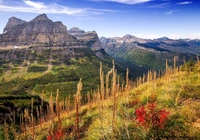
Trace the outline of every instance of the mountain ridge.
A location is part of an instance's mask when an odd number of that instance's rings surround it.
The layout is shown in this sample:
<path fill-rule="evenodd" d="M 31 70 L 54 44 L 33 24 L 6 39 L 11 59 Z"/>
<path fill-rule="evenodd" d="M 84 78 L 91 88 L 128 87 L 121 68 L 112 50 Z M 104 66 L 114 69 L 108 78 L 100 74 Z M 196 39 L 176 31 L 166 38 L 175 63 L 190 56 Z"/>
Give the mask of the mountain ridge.
<path fill-rule="evenodd" d="M 102 37 L 101 36 L 100 41 L 105 51 L 116 59 L 119 59 L 123 61 L 127 61 L 135 64 L 144 66 L 149 68 L 162 69 L 164 68 L 164 65 L 167 58 L 171 63 L 175 56 L 176 57 L 179 65 L 183 63 L 185 58 L 187 60 L 191 58 L 195 58 L 196 59 L 195 55 L 200 54 L 200 41 L 198 40 L 187 40 L 189 39 L 183 40 L 184 39 L 175 40 L 165 37 L 160 38 L 151 40 L 152 39 L 143 39 L 130 35 L 126 35 L 122 37 L 118 37 L 108 38 Z"/>
<path fill-rule="evenodd" d="M 58 46 L 71 45 L 73 41 L 74 46 L 75 45 L 79 43 L 79 42 L 76 38 L 68 34 L 66 26 L 61 23 L 63 22 L 57 21 L 59 22 L 54 22 L 48 18 L 46 14 L 41 14 L 36 17 L 32 20 L 28 22 L 23 22 L 21 25 L 18 21 L 16 24 L 11 24 L 9 29 L 4 34 L 0 34 L 0 47 L 15 46 L 28 46 L 26 47 L 35 46 Z M 9 25 L 10 24 L 10 20 L 9 20 L 7 25 Z M 21 21 L 23 20 L 18 20 Z M 5 30 L 7 29 L 6 27 Z"/>

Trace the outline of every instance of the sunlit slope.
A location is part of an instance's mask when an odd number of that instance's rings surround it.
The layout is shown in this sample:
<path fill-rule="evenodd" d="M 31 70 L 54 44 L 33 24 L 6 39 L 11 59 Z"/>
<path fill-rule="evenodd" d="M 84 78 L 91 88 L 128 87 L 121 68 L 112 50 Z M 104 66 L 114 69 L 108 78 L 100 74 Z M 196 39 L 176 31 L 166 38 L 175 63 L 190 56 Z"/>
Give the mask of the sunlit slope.
<path fill-rule="evenodd" d="M 106 77 L 111 77 L 107 80 L 102 77 L 103 72 L 101 67 L 100 70 L 100 81 L 99 90 L 98 90 L 92 94 L 88 92 L 87 98 L 83 99 L 80 94 L 83 85 L 80 79 L 73 103 L 68 101 L 66 102 L 65 106 L 56 100 L 56 109 L 54 117 L 47 115 L 48 121 L 42 121 L 41 124 L 35 127 L 36 129 L 34 133 L 30 130 L 33 128 L 28 126 L 29 130 L 26 135 L 21 133 L 20 137 L 25 138 L 26 136 L 30 138 L 34 135 L 37 139 L 50 138 L 79 139 L 126 139 L 185 139 L 183 138 L 192 139 L 200 139 L 200 125 L 199 121 L 200 115 L 199 109 L 200 109 L 199 95 L 200 91 L 200 63 L 189 62 L 179 68 L 172 69 L 170 66 L 166 66 L 166 70 L 162 75 L 154 71 L 149 71 L 144 77 L 140 77 L 135 82 L 131 82 L 126 78 L 126 84 L 122 85 L 117 82 L 117 74 L 114 66 L 106 75 Z M 82 105 L 84 100 L 88 102 L 86 105 Z M 106 87 L 110 82 L 111 88 Z M 51 107 L 52 98 L 49 101 Z M 58 92 L 56 98 L 58 98 Z"/>

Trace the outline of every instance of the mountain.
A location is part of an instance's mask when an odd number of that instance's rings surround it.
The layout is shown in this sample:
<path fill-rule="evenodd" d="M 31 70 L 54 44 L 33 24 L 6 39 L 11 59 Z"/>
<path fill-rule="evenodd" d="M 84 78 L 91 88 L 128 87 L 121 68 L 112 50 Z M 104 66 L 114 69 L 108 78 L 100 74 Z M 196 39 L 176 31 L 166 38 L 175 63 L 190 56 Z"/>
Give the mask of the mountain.
<path fill-rule="evenodd" d="M 200 54 L 200 45 L 198 41 L 199 40 L 180 40 L 182 39 L 176 40 L 170 39 L 166 37 L 155 39 L 154 40 L 137 38 L 137 37 L 130 35 L 126 35 L 122 37 L 117 37 L 109 38 L 101 37 L 100 40 L 103 47 L 108 54 L 119 60 L 129 62 L 149 68 L 162 69 L 165 67 L 165 62 L 167 58 L 169 60 L 169 64 L 172 65 L 173 59 L 175 56 L 176 58 L 178 66 L 179 65 L 183 63 L 185 57 L 186 61 L 187 60 L 191 58 L 196 58 L 195 54 Z"/>
<path fill-rule="evenodd" d="M 15 26 L 18 25 L 19 25 L 27 22 L 25 21 L 15 17 L 11 17 L 8 21 L 8 22 L 3 30 L 4 33 L 8 31 Z"/>
<path fill-rule="evenodd" d="M 0 35 L 0 47 L 7 47 L 20 46 L 24 47 L 35 46 L 64 46 L 73 44 L 74 45 L 78 43 L 78 40 L 74 37 L 68 34 L 66 26 L 61 23 L 63 22 L 57 21 L 59 22 L 54 22 L 48 18 L 46 14 L 41 14 L 32 20 L 28 22 L 25 22 L 19 19 L 13 18 L 9 19 L 8 23 L 4 29 L 5 33 Z"/>
<path fill-rule="evenodd" d="M 160 37 L 162 38 L 158 38 L 155 40 L 162 41 L 171 40 L 167 37 Z"/>
<path fill-rule="evenodd" d="M 94 31 L 85 32 L 85 31 L 76 27 L 71 28 L 69 31 L 68 29 L 68 33 L 74 36 L 78 39 L 85 45 L 91 46 L 90 48 L 94 51 L 102 50 L 103 48 L 99 40 L 99 38 L 96 32 Z"/>
<path fill-rule="evenodd" d="M 47 97 L 49 97 L 51 92 L 59 88 L 61 97 L 72 94 L 76 91 L 77 83 L 81 77 L 84 85 L 83 93 L 86 93 L 92 89 L 97 89 L 96 85 L 100 82 L 98 76 L 99 72 L 100 62 L 104 65 L 103 69 L 106 74 L 112 65 L 113 57 L 109 56 L 104 50 L 101 44 L 97 33 L 93 31 L 86 32 L 76 27 L 75 27 L 67 31 L 67 27 L 60 22 L 54 22 L 48 18 L 44 13 L 27 22 L 17 22 L 22 20 L 19 19 L 14 22 L 10 18 L 5 28 L 6 32 L 0 35 L 0 95 L 25 95 L 29 94 L 40 95 L 43 90 Z M 148 70 L 145 68 L 127 63 L 123 63 L 119 61 L 115 61 L 115 66 L 119 75 L 120 74 L 123 78 L 126 73 L 126 68 L 130 69 L 130 78 L 135 78 Z"/>

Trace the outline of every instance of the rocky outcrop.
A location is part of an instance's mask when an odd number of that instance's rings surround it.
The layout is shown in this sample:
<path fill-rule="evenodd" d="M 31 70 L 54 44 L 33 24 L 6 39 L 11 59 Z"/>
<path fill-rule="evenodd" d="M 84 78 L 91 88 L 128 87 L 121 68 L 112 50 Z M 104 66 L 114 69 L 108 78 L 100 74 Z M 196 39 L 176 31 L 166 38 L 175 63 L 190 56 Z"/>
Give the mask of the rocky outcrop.
<path fill-rule="evenodd" d="M 74 36 L 80 40 L 83 44 L 88 46 L 89 47 L 94 51 L 97 51 L 103 49 L 98 36 L 96 32 L 94 31 L 85 32 L 85 31 L 76 27 L 71 28 L 69 31 L 68 29 L 68 33 Z"/>
<path fill-rule="evenodd" d="M 47 17 L 46 14 L 41 14 L 32 20 L 28 22 L 26 22 L 22 24 L 18 24 L 14 27 L 14 23 L 12 28 L 9 28 L 6 33 L 0 35 L 0 47 L 15 46 L 58 46 L 75 45 L 79 43 L 79 41 L 74 37 L 68 34 L 67 29 L 68 28 L 61 23 L 63 22 L 54 22 Z"/>
<path fill-rule="evenodd" d="M 68 33 L 76 37 L 77 38 L 78 38 L 82 37 L 85 33 L 85 31 L 79 28 L 75 27 L 71 28 L 69 31 L 68 29 Z"/>
<path fill-rule="evenodd" d="M 5 27 L 3 31 L 5 33 L 11 29 L 15 26 L 16 26 L 20 24 L 26 23 L 26 21 L 19 19 L 15 17 L 11 17 L 8 21 L 8 22 Z"/>

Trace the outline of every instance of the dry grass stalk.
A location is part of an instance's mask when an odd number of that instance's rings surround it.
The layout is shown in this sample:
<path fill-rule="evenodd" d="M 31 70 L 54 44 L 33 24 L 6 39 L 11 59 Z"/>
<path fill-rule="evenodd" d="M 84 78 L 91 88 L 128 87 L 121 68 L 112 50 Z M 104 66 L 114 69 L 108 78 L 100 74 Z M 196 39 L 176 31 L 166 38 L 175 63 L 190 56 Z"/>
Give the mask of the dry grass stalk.
<path fill-rule="evenodd" d="M 113 110 L 112 123 L 112 127 L 114 131 L 115 128 L 115 124 L 116 120 L 115 122 L 116 118 L 116 79 L 117 75 L 115 71 L 115 67 L 114 60 L 113 61 L 113 70 L 112 68 L 113 74 L 112 85 L 112 89 L 113 103 Z"/>
<path fill-rule="evenodd" d="M 29 114 L 27 109 L 25 109 L 24 112 L 24 129 L 25 135 L 25 139 L 27 139 L 27 130 L 29 119 Z"/>
<path fill-rule="evenodd" d="M 102 68 L 102 64 L 100 61 L 100 90 L 101 88 L 100 92 L 102 100 L 102 106 L 103 108 L 104 96 L 105 92 L 104 91 L 104 74 Z"/>
<path fill-rule="evenodd" d="M 57 89 L 56 102 L 56 112 L 58 119 L 58 129 L 61 130 L 62 130 L 62 127 L 60 115 L 60 109 L 59 98 L 58 100 L 59 96 L 59 89 Z"/>
<path fill-rule="evenodd" d="M 69 94 L 67 101 L 67 112 L 69 117 L 70 108 L 70 104 L 71 104 L 70 100 L 70 96 Z"/>
<path fill-rule="evenodd" d="M 154 80 L 157 81 L 157 73 L 158 72 L 154 71 Z"/>
<path fill-rule="evenodd" d="M 120 83 L 120 76 L 118 76 L 117 80 L 118 78 L 117 83 L 117 91 L 115 92 L 119 93 Z"/>
<path fill-rule="evenodd" d="M 34 140 L 35 138 L 35 129 L 34 118 L 33 114 L 31 114 L 31 118 L 32 128 L 32 139 Z"/>
<path fill-rule="evenodd" d="M 106 99 L 109 95 L 109 78 L 112 73 L 112 70 L 111 70 L 107 73 L 106 78 L 106 97 L 105 97 Z"/>
<path fill-rule="evenodd" d="M 184 85 L 182 85 L 175 100 L 176 102 L 175 101 L 175 106 L 177 106 L 179 102 L 180 94 L 182 90 L 183 86 Z"/>
<path fill-rule="evenodd" d="M 167 76 L 168 72 L 168 60 L 166 58 L 166 70 L 165 71 Z"/>
<path fill-rule="evenodd" d="M 145 74 L 143 74 L 142 81 L 143 85 L 145 82 Z"/>
<path fill-rule="evenodd" d="M 178 57 L 174 56 L 174 72 L 175 74 L 177 70 L 176 66 L 176 62 L 177 58 Z"/>
<path fill-rule="evenodd" d="M 76 113 L 75 124 L 75 129 L 76 135 L 78 140 L 80 139 L 79 124 L 79 114 L 81 107 L 80 109 L 81 105 L 80 107 L 81 104 L 80 99 L 81 101 L 81 96 L 82 84 L 82 80 L 81 78 L 77 86 L 77 93 L 75 97 L 75 109 Z"/>
<path fill-rule="evenodd" d="M 31 98 L 31 114 L 33 114 L 33 109 L 34 105 L 33 107 L 34 99 L 35 98 Z"/>
<path fill-rule="evenodd" d="M 127 67 L 126 76 L 126 88 L 125 86 L 126 90 L 127 92 L 129 89 L 129 77 L 128 79 L 129 73 L 129 69 Z"/>
<path fill-rule="evenodd" d="M 44 102 L 44 90 L 42 90 L 42 94 L 41 107 L 41 112 L 39 113 L 44 114 L 43 112 Z"/>
<path fill-rule="evenodd" d="M 8 126 L 6 122 L 6 119 L 4 122 L 4 136 L 5 140 L 9 140 L 9 131 L 8 133 L 9 129 Z"/>
<path fill-rule="evenodd" d="M 49 111 L 51 119 L 53 119 L 54 115 L 54 108 L 53 105 L 54 107 L 53 102 L 52 92 L 49 99 Z"/>

